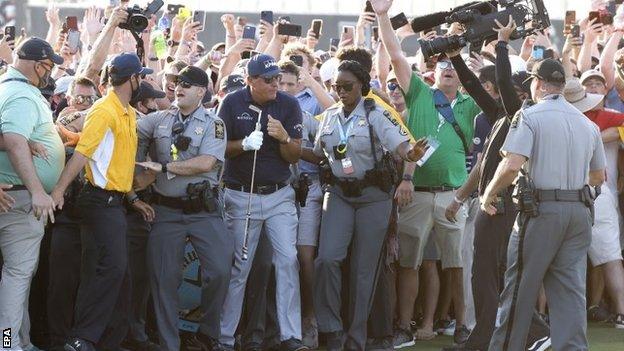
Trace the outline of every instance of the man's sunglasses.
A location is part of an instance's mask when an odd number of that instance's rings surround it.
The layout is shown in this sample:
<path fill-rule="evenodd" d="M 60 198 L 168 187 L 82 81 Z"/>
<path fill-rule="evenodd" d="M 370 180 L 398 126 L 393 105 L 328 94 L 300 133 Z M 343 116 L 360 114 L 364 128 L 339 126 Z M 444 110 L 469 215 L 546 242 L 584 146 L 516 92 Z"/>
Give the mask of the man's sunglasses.
<path fill-rule="evenodd" d="M 442 70 L 451 69 L 449 70 L 454 70 L 454 68 L 451 62 L 449 61 L 438 61 L 436 65 L 436 68 Z"/>
<path fill-rule="evenodd" d="M 282 76 L 283 75 L 279 74 L 271 77 L 265 77 L 257 76 L 254 78 L 259 78 L 263 79 L 264 83 L 269 84 L 271 84 L 276 81 L 278 82 L 281 81 Z"/>
<path fill-rule="evenodd" d="M 350 92 L 353 90 L 354 84 L 355 83 L 345 83 L 341 84 L 332 84 L 332 88 L 337 92 L 341 91 L 339 90 L 343 90 L 346 92 Z"/>
<path fill-rule="evenodd" d="M 392 82 L 388 82 L 387 85 L 387 89 L 392 92 L 396 90 L 400 86 L 396 83 Z"/>
<path fill-rule="evenodd" d="M 192 87 L 196 87 L 199 85 L 192 84 L 185 81 L 179 80 L 175 83 L 177 87 L 178 86 L 179 86 L 184 89 L 188 89 Z"/>
<path fill-rule="evenodd" d="M 93 104 L 98 98 L 97 96 L 87 95 L 77 95 L 75 99 L 78 104 L 85 104 L 85 103 L 89 104 Z"/>

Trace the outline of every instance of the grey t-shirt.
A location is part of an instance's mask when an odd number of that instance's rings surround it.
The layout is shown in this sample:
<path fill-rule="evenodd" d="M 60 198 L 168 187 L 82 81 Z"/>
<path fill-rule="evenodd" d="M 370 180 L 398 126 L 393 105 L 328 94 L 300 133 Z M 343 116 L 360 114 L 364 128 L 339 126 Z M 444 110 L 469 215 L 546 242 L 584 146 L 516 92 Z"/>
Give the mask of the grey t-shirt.
<path fill-rule="evenodd" d="M 324 156 L 328 159 L 334 175 L 339 178 L 354 178 L 363 179 L 366 172 L 374 167 L 374 159 L 371 151 L 370 134 L 364 106 L 364 99 L 363 97 L 351 115 L 345 117 L 341 104 L 326 111 L 319 126 L 314 147 L 314 153 L 320 157 Z M 373 129 L 377 159 L 380 160 L 383 154 L 383 148 L 392 152 L 402 143 L 409 140 L 408 133 L 398 122 L 394 121 L 388 111 L 377 105 L 368 117 Z M 347 140 L 347 146 L 346 157 L 350 159 L 353 167 L 353 173 L 345 174 L 341 160 L 336 159 L 334 150 L 341 142 L 341 129 Z"/>
<path fill-rule="evenodd" d="M 183 161 L 202 155 L 209 155 L 215 157 L 217 162 L 210 172 L 192 176 L 183 176 L 177 175 L 170 180 L 166 174 L 158 174 L 154 187 L 156 191 L 162 195 L 172 197 L 183 197 L 187 195 L 186 190 L 188 184 L 202 182 L 207 179 L 213 187 L 218 184 L 224 160 L 227 141 L 225 125 L 221 119 L 213 113 L 200 106 L 192 115 L 187 117 L 185 129 L 181 134 L 191 139 L 187 151 L 177 150 L 177 154 L 173 152 L 171 146 L 174 142 L 173 125 L 180 117 L 177 109 L 175 108 L 150 114 L 137 121 L 139 145 L 137 153 L 143 157 L 149 151 L 152 160 L 159 163 L 174 161 L 174 155 L 177 155 L 177 161 Z"/>
<path fill-rule="evenodd" d="M 605 152 L 598 127 L 560 95 L 552 95 L 547 97 L 541 102 L 528 108 L 520 110 L 515 116 L 504 144 L 500 150 L 504 153 L 513 153 L 525 156 L 528 160 L 524 167 L 531 177 L 537 189 L 546 190 L 556 189 L 567 190 L 578 190 L 588 183 L 588 172 L 605 169 L 606 165 Z"/>

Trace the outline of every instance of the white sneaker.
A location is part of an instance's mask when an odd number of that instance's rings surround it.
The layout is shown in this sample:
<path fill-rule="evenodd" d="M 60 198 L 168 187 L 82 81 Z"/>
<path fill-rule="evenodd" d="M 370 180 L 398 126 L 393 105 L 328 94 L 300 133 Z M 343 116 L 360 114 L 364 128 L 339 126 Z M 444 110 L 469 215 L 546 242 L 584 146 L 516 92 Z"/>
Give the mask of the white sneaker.
<path fill-rule="evenodd" d="M 624 329 L 624 314 L 617 314 L 615 317 L 614 322 L 615 328 L 618 329 Z"/>
<path fill-rule="evenodd" d="M 551 338 L 548 336 L 545 337 L 540 339 L 536 341 L 526 350 L 529 351 L 544 351 L 551 347 Z"/>

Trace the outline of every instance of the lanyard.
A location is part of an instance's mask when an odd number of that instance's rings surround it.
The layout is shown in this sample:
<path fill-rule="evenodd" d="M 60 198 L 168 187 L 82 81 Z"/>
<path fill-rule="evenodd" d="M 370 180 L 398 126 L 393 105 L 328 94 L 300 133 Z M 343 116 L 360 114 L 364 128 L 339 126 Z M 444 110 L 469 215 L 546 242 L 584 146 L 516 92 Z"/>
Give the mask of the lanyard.
<path fill-rule="evenodd" d="M 352 117 L 351 120 L 346 123 L 347 127 L 345 131 L 345 129 L 343 129 L 343 126 L 340 122 L 340 118 L 336 116 L 336 119 L 340 136 L 340 146 L 339 144 L 337 150 L 341 153 L 345 153 L 347 150 L 347 143 L 348 137 L 351 131 L 353 126 L 356 119 L 355 117 Z"/>

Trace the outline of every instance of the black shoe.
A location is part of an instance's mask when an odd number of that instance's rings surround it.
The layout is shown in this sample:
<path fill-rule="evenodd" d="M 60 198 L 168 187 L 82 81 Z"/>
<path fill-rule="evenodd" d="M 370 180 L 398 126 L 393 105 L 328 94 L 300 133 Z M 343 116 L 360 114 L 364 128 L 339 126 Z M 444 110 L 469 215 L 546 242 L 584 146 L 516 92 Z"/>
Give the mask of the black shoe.
<path fill-rule="evenodd" d="M 454 340 L 455 344 L 460 345 L 462 345 L 466 343 L 470 335 L 470 330 L 464 325 L 460 325 L 455 328 L 454 336 Z"/>
<path fill-rule="evenodd" d="M 308 347 L 307 347 L 299 340 L 295 338 L 291 338 L 289 339 L 281 342 L 280 347 L 281 351 L 299 351 L 308 350 Z"/>
<path fill-rule="evenodd" d="M 339 351 L 343 350 L 344 345 L 344 341 L 343 332 L 341 331 L 337 331 L 335 332 L 325 333 L 326 339 L 326 350 L 329 351 Z"/>
<path fill-rule="evenodd" d="M 94 345 L 90 342 L 86 340 L 78 338 L 74 338 L 67 342 L 64 346 L 64 350 L 67 351 L 96 351 Z"/>
<path fill-rule="evenodd" d="M 194 336 L 198 344 L 201 345 L 201 351 L 226 351 L 228 350 L 224 345 L 220 343 L 218 339 L 213 338 L 200 332 L 199 332 Z"/>

